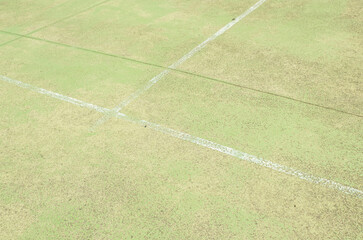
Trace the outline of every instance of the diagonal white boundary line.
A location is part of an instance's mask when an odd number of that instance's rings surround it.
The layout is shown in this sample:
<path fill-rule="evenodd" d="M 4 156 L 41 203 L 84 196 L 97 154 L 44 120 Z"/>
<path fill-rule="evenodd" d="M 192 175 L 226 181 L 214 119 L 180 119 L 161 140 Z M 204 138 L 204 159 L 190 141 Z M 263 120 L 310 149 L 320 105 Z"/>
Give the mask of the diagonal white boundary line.
<path fill-rule="evenodd" d="M 137 98 L 144 93 L 165 76 L 169 74 L 171 70 L 176 68 L 198 52 L 204 48 L 207 44 L 215 39 L 224 33 L 256 9 L 263 4 L 266 0 L 261 0 L 247 10 L 242 14 L 226 25 L 219 30 L 203 42 L 189 52 L 181 58 L 171 65 L 165 70 L 151 79 L 147 84 L 133 93 L 113 109 L 114 114 L 109 114 L 105 115 L 98 120 L 91 129 L 95 129 L 98 126 L 104 123 L 114 115 Z"/>
<path fill-rule="evenodd" d="M 170 136 L 214 150 L 218 151 L 227 155 L 235 157 L 245 161 L 259 165 L 270 169 L 296 177 L 302 180 L 335 189 L 344 193 L 356 196 L 359 198 L 363 198 L 363 191 L 347 186 L 341 184 L 328 179 L 323 178 L 312 175 L 289 167 L 266 160 L 220 144 L 201 138 L 165 127 L 145 120 L 141 120 L 130 117 L 122 113 L 114 113 L 117 118 L 121 119 L 144 126 L 146 125 L 152 129 Z M 74 98 L 33 86 L 29 84 L 0 75 L 0 80 L 17 86 L 23 88 L 31 90 L 38 93 L 86 108 L 100 112 L 104 114 L 111 113 L 113 110 L 82 101 Z"/>

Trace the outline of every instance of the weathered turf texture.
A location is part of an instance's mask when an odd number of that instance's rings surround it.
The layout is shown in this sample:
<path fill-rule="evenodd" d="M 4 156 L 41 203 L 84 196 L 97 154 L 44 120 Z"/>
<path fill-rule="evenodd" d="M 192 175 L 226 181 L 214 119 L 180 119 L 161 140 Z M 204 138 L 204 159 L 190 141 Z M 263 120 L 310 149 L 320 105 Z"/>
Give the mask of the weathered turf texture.
<path fill-rule="evenodd" d="M 160 68 L 153 68 L 149 66 L 135 63 L 97 54 L 65 47 L 31 39 L 23 38 L 8 44 L 0 48 L 0 53 L 2 57 L 0 60 L 0 72 L 4 75 L 30 84 L 77 98 L 92 103 L 111 108 L 118 104 L 119 100 L 125 98 L 136 90 L 144 85 L 145 80 L 151 78 L 160 72 Z"/>
<path fill-rule="evenodd" d="M 5 34 L 0 32 L 0 45 L 3 43 L 7 42 L 16 38 L 16 37 L 11 35 Z"/>
<path fill-rule="evenodd" d="M 137 239 L 182 239 L 267 238 L 284 239 L 299 238 L 358 236 L 361 216 L 361 202 L 355 198 L 262 168 L 164 135 L 144 127 L 117 120 L 111 122 L 94 134 L 89 133 L 89 125 L 99 117 L 98 113 L 63 103 L 1 82 L 2 99 L 1 112 L 6 113 L 1 119 L 1 150 L 2 154 L 1 177 L 1 194 L 2 238 L 37 239 L 61 238 L 86 239 L 112 238 Z"/>
<path fill-rule="evenodd" d="M 181 69 L 222 80 L 232 83 L 274 93 L 363 116 L 363 88 L 361 78 L 363 67 L 363 47 L 362 43 L 363 25 L 363 16 L 358 13 L 360 1 L 336 1 L 322 0 L 318 1 L 304 0 L 295 1 L 279 0 L 267 1 L 265 5 L 238 25 L 209 45 L 205 50 L 183 65 Z"/>
<path fill-rule="evenodd" d="M 345 239 L 362 239 L 363 204 L 361 199 L 275 172 L 205 148 L 170 137 L 138 125 L 114 119 L 99 127 L 95 133 L 89 130 L 102 114 L 52 99 L 0 81 L 0 239 Z M 0 74 L 40 87 L 103 106 L 112 108 L 162 70 L 146 63 L 169 65 L 252 5 L 254 1 L 165 0 L 161 1 L 112 1 L 75 15 L 99 1 L 21 1 L 0 0 L 0 29 L 23 34 L 51 24 L 33 36 L 147 61 L 143 64 L 31 39 L 20 39 L 0 47 Z M 125 109 L 126 113 L 229 146 L 257 156 L 345 184 L 362 190 L 362 118 L 248 90 L 184 73 L 172 73 Z M 358 13 L 359 1 L 292 1 L 270 0 L 183 65 L 182 69 L 230 83 L 239 84 L 362 115 L 361 52 L 361 17 Z M 17 37 L 0 33 L 0 44 Z M 56 21 L 71 15 L 76 16 L 52 25 Z"/>
<path fill-rule="evenodd" d="M 0 29 L 25 34 L 52 24 L 64 18 L 74 15 L 83 10 L 102 1 L 102 0 L 61 0 L 39 0 L 35 1 L 23 0 L 0 0 Z"/>
<path fill-rule="evenodd" d="M 123 0 L 125 1 L 112 1 L 92 9 L 75 17 L 33 34 L 34 36 L 65 43 L 129 57 L 155 64 L 170 65 L 214 33 L 224 25 L 253 5 L 256 1 L 252 0 L 244 1 L 217 1 L 213 4 L 209 1 L 178 1 L 172 0 L 146 1 Z"/>
<path fill-rule="evenodd" d="M 272 96 L 241 89 L 227 85 L 203 80 L 197 77 L 191 77 L 180 74 L 171 74 L 140 98 L 125 108 L 123 112 L 129 115 L 148 120 L 197 136 L 211 140 L 278 163 L 296 168 L 316 175 L 325 177 L 361 189 L 363 186 L 360 180 L 363 166 L 363 154 L 361 150 L 363 126 L 362 118 L 320 109 L 315 107 Z"/>

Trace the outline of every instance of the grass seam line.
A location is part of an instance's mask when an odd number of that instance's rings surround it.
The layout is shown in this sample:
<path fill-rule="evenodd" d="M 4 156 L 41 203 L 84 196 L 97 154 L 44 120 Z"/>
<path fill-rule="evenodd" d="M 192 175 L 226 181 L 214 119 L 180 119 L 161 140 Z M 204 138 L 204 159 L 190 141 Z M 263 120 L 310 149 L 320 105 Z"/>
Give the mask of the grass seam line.
<path fill-rule="evenodd" d="M 41 27 L 29 32 L 22 36 L 19 36 L 19 37 L 8 41 L 1 44 L 0 43 L 0 47 L 15 41 L 24 37 L 28 36 L 41 30 L 51 26 L 67 19 L 71 18 L 91 9 L 107 2 L 112 1 L 110 0 L 105 0 L 90 6 L 84 9 L 83 9 L 76 13 L 67 16 L 57 20 L 47 25 Z"/>
<path fill-rule="evenodd" d="M 198 52 L 208 45 L 207 44 L 215 39 L 224 33 L 248 15 L 255 10 L 265 2 L 268 0 L 260 0 L 239 16 L 234 19 L 200 44 L 194 48 L 178 60 L 172 64 L 166 69 L 157 75 L 147 82 L 147 84 L 133 93 L 113 109 L 113 111 L 118 112 L 122 110 L 122 109 L 147 91 L 165 76 L 171 72 L 171 69 L 175 69 Z M 104 123 L 111 118 L 111 115 L 105 115 L 97 121 L 91 128 L 93 131 L 98 126 Z"/>
<path fill-rule="evenodd" d="M 359 198 L 363 198 L 363 191 L 352 187 L 347 186 L 331 180 L 319 177 L 276 163 L 258 157 L 211 141 L 182 132 L 150 122 L 149 121 L 136 119 L 119 112 L 115 113 L 113 110 L 99 106 L 57 93 L 16 80 L 14 80 L 8 77 L 0 75 L 0 79 L 4 82 L 42 94 L 63 101 L 82 107 L 97 111 L 104 114 L 108 114 L 112 113 L 115 114 L 116 118 L 125 120 L 129 122 L 144 126 L 146 125 L 150 128 L 154 130 L 176 138 L 202 146 L 222 153 L 251 163 L 271 169 L 278 172 L 293 176 L 305 181 L 337 190 L 346 194 L 353 195 Z"/>
<path fill-rule="evenodd" d="M 40 38 L 32 36 L 28 36 L 20 34 L 10 32 L 2 30 L 0 30 L 1 33 L 18 36 L 22 36 L 22 37 L 34 40 L 65 47 L 100 55 L 116 58 L 140 64 L 169 70 L 181 73 L 200 78 L 203 80 L 208 80 L 227 85 L 260 93 L 273 96 L 308 105 L 340 113 L 362 118 L 363 116 L 355 113 L 349 112 L 331 107 L 318 104 L 286 96 L 271 92 L 265 91 L 259 89 L 237 84 L 226 81 L 219 79 L 194 73 L 179 69 L 171 69 L 171 68 L 156 64 L 142 61 L 110 53 L 103 52 L 95 50 L 67 44 Z"/>

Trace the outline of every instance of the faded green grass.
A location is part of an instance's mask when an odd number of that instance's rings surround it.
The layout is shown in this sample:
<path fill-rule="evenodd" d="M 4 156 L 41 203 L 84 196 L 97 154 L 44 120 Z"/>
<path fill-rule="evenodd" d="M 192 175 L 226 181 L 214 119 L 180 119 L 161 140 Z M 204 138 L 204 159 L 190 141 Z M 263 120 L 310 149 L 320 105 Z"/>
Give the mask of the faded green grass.
<path fill-rule="evenodd" d="M 125 98 L 144 85 L 145 79 L 150 79 L 159 73 L 160 69 L 118 59 L 65 47 L 28 39 L 21 39 L 0 48 L 0 70 L 1 74 L 22 81 L 53 91 L 58 92 L 106 107 L 113 107 L 118 104 L 121 99 Z"/>
<path fill-rule="evenodd" d="M 261 227 L 267 226 L 275 231 L 264 234 L 274 235 L 279 233 L 285 225 L 272 217 L 262 217 L 257 212 L 239 208 L 232 210 L 222 195 L 206 191 L 207 197 L 198 191 L 209 176 L 208 170 L 195 166 L 192 150 L 187 157 L 181 157 L 185 152 L 181 150 L 184 143 L 159 134 L 130 123 L 117 122 L 116 129 L 111 128 L 100 134 L 89 134 L 88 126 L 100 116 L 96 113 L 11 86 L 1 83 L 8 93 L 0 95 L 2 100 L 11 100 L 12 109 L 22 112 L 27 109 L 28 101 L 32 100 L 34 107 L 32 111 L 24 115 L 25 121 L 19 121 L 13 125 L 8 125 L 6 118 L 0 130 L 1 137 L 8 140 L 2 144 L 1 189 L 0 206 L 3 224 L 2 225 L 1 238 L 35 239 L 56 239 L 71 238 L 75 239 L 106 238 L 140 239 L 145 237 L 154 238 L 180 238 L 198 236 L 205 238 L 228 235 L 232 237 L 234 232 L 249 236 Z M 193 179 L 197 182 L 191 185 L 195 190 L 188 190 L 182 182 L 186 183 Z M 170 150 L 161 143 L 172 141 L 170 148 L 177 153 L 169 156 Z M 1 111 L 11 119 L 16 118 L 11 111 Z M 242 232 L 237 229 L 241 223 L 245 228 Z M 39 106 L 43 106 L 43 110 L 38 110 Z M 14 99 L 15 94 L 20 97 Z M 21 227 L 17 224 L 21 220 Z M 230 212 L 224 216 L 225 211 Z M 259 224 L 254 223 L 259 219 Z"/>
<path fill-rule="evenodd" d="M 360 183 L 363 155 L 361 150 L 363 126 L 360 118 L 330 111 L 323 111 L 319 108 L 264 94 L 237 88 L 219 83 L 206 81 L 200 78 L 173 73 L 147 92 L 144 96 L 131 104 L 124 110 L 126 114 L 149 120 L 203 138 L 279 163 L 310 173 L 356 187 L 359 189 L 363 187 Z"/>
<path fill-rule="evenodd" d="M 90 127 L 102 116 L 97 113 L 0 82 L 0 239 L 333 239 L 362 239 L 362 200 L 354 197 L 263 168 L 211 150 L 167 136 L 144 127 L 113 119 L 91 134 Z M 181 74 L 172 73 L 126 109 L 127 113 L 205 138 L 282 164 L 361 189 L 362 121 L 358 118 L 260 94 Z M 354 49 L 361 37 L 358 1 L 326 3 L 301 0 L 293 2 L 275 0 L 269 1 L 187 62 L 185 69 L 266 90 L 314 101 L 360 113 L 359 80 L 361 57 Z M 135 1 L 112 1 L 39 32 L 36 36 L 161 64 L 170 64 L 256 2 L 251 1 L 165 0 L 156 2 L 139 0 Z M 91 53 L 23 38 L 0 48 L 0 74 L 92 103 L 112 108 L 162 70 Z M 88 1 L 4 1 L 0 2 L 0 28 L 24 34 L 90 5 Z M 12 36 L 0 34 L 0 42 L 10 40 Z M 339 14 L 339 22 L 333 15 Z M 341 83 L 331 84 L 340 79 Z"/>
<path fill-rule="evenodd" d="M 191 59 L 183 65 L 181 69 L 227 81 L 232 83 L 278 94 L 360 115 L 363 113 L 362 84 L 360 80 L 363 63 L 362 35 L 360 30 L 362 25 L 361 17 L 356 13 L 356 1 L 312 1 L 308 0 L 294 1 L 279 0 L 277 1 L 268 1 L 242 22 L 212 43 L 202 52 Z"/>
<path fill-rule="evenodd" d="M 19 0 L 12 0 L 10 1 L 0 1 L 0 29 L 17 33 L 25 34 L 50 24 L 63 18 L 73 15 L 86 8 L 101 1 L 87 0 L 75 0 L 71 1 L 67 0 L 39 0 L 35 1 Z"/>
<path fill-rule="evenodd" d="M 167 66 L 173 63 L 222 27 L 236 17 L 235 13 L 239 8 L 239 14 L 254 4 L 253 0 L 243 1 L 232 1 L 227 10 L 228 3 L 220 1 L 201 3 L 197 1 L 174 1 L 166 0 L 154 2 L 142 0 L 134 1 L 128 0 L 126 1 L 114 1 L 104 4 L 71 19 L 64 21 L 34 34 L 34 36 L 60 42 L 124 56 L 151 63 Z"/>
<path fill-rule="evenodd" d="M 89 125 L 99 117 L 98 113 L 67 104 L 12 86 L 0 83 L 7 92 L 0 95 L 2 100 L 11 101 L 13 110 L 24 111 L 28 100 L 33 100 L 34 109 L 44 106 L 43 110 L 35 110 L 26 116 L 27 120 L 14 125 L 7 125 L 8 120 L 4 121 L 0 129 L 1 139 L 7 139 L 0 148 L 3 153 L 0 180 L 1 184 L 0 213 L 2 217 L 1 238 L 34 239 L 105 239 L 232 239 L 271 238 L 275 239 L 359 237 L 359 224 L 361 205 L 358 199 L 284 175 L 239 160 L 153 131 L 153 130 L 119 120 L 113 120 L 91 135 L 88 130 Z M 13 119 L 13 113 L 2 111 L 9 119 Z"/>
<path fill-rule="evenodd" d="M 253 41 L 256 45 L 268 48 L 272 48 L 307 61 L 318 62 L 326 62 L 344 59 L 345 51 L 352 51 L 353 47 L 345 43 L 357 41 L 358 34 L 349 28 L 360 20 L 356 18 L 346 18 L 346 14 L 349 16 L 354 9 L 350 8 L 348 1 L 337 1 L 333 2 L 325 0 L 321 1 L 311 1 L 307 0 L 291 2 L 283 0 L 269 1 L 262 9 L 254 14 L 251 18 L 247 20 L 247 24 L 241 24 L 240 28 L 235 29 L 229 33 L 239 41 Z"/>
<path fill-rule="evenodd" d="M 0 45 L 3 43 L 7 42 L 16 38 L 16 37 L 6 34 L 0 33 Z"/>

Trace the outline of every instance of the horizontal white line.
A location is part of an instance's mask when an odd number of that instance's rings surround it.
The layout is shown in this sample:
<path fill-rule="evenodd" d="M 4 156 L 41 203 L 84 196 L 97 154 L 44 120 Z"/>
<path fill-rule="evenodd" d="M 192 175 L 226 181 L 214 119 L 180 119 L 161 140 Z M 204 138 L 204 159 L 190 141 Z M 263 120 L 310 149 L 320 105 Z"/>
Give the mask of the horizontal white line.
<path fill-rule="evenodd" d="M 83 107 L 98 111 L 99 112 L 103 113 L 107 113 L 111 111 L 110 109 L 105 108 L 92 104 L 83 101 L 57 93 L 41 88 L 33 86 L 29 84 L 16 80 L 7 77 L 2 75 L 0 75 L 0 79 L 5 82 L 7 82 L 18 86 L 27 89 L 31 90 L 38 93 L 42 94 L 64 101 Z"/>
<path fill-rule="evenodd" d="M 357 189 L 347 186 L 341 184 L 328 179 L 318 177 L 292 168 L 263 159 L 217 143 L 185 133 L 178 131 L 144 120 L 140 120 L 132 118 L 122 113 L 115 113 L 110 109 L 91 104 L 80 100 L 40 88 L 0 75 L 0 80 L 24 88 L 64 101 L 83 107 L 97 111 L 105 114 L 109 114 L 111 113 L 116 114 L 116 117 L 134 123 L 141 125 L 146 125 L 150 128 L 163 133 L 183 140 L 189 142 L 212 149 L 231 156 L 280 172 L 290 175 L 309 182 L 335 189 L 344 193 L 353 195 L 359 198 L 363 198 L 363 192 Z"/>

